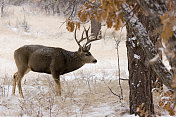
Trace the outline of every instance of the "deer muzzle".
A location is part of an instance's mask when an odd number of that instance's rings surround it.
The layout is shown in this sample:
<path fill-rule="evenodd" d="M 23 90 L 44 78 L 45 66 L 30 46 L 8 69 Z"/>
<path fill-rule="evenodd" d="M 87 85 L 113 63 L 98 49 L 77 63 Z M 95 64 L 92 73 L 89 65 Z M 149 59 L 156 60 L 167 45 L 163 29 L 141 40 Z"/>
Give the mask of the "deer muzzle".
<path fill-rule="evenodd" d="M 96 58 L 93 62 L 93 63 L 97 63 L 97 62 Z"/>

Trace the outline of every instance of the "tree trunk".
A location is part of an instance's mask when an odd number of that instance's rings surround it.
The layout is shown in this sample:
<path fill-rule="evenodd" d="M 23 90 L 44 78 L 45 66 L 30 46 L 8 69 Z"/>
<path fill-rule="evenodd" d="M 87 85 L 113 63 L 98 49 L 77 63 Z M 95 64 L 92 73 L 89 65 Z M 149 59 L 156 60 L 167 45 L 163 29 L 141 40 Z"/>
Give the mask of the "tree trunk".
<path fill-rule="evenodd" d="M 132 33 L 132 32 L 128 26 L 127 27 L 127 40 L 126 44 L 127 48 L 128 64 L 129 76 L 129 81 L 130 93 L 129 97 L 130 105 L 130 114 L 140 115 L 140 111 L 137 111 L 137 108 L 141 105 L 143 105 L 141 109 L 148 113 L 150 115 L 154 114 L 154 109 L 152 95 L 152 91 L 151 93 L 152 88 L 152 84 L 151 80 L 152 76 L 154 79 L 155 75 L 152 69 L 144 64 L 146 61 L 146 56 L 140 45 L 137 41 L 135 36 Z"/>
<path fill-rule="evenodd" d="M 102 38 L 101 33 L 100 29 L 101 31 L 101 23 L 97 22 L 94 18 L 94 20 L 91 20 L 91 36 L 96 37 L 98 36 L 99 39 Z"/>
<path fill-rule="evenodd" d="M 123 4 L 122 6 L 121 4 L 122 13 L 123 11 L 123 16 L 127 24 L 130 28 L 130 29 L 136 37 L 139 43 L 147 56 L 147 61 L 146 63 L 152 67 L 153 71 L 155 71 L 155 72 L 166 87 L 171 90 L 176 90 L 176 88 L 173 88 L 172 85 L 173 76 L 172 75 L 165 66 L 162 62 L 160 58 L 155 59 L 153 60 L 157 55 L 157 53 L 154 47 L 154 45 L 151 40 L 150 41 L 149 35 L 146 30 L 146 29 L 138 19 L 134 13 L 132 11 L 128 5 L 129 4 Z"/>
<path fill-rule="evenodd" d="M 137 112 L 137 109 L 138 107 L 148 113 L 145 113 L 150 116 L 153 114 L 154 114 L 154 108 L 153 103 L 152 92 L 151 92 L 153 87 L 157 87 L 155 81 L 156 83 L 157 78 L 157 74 L 155 74 L 155 73 L 149 65 L 145 64 L 147 61 L 147 55 L 146 55 L 138 41 L 137 41 L 135 35 L 134 37 L 133 32 L 127 25 L 127 40 L 126 44 L 127 48 L 128 59 L 129 81 L 130 93 L 129 97 L 130 101 L 130 113 L 133 114 L 143 116 L 146 114 L 140 114 L 140 113 L 139 109 Z M 160 53 L 160 57 L 161 55 L 161 51 L 157 48 L 161 46 L 161 40 L 159 36 L 159 34 L 152 34 L 153 31 L 155 27 L 152 26 L 149 17 L 144 16 L 142 13 L 138 13 L 138 16 L 139 20 L 146 29 L 146 30 L 149 35 L 151 40 L 154 45 L 157 45 L 155 49 L 159 51 L 156 52 Z M 162 87 L 162 82 L 159 80 L 157 83 L 159 87 Z"/>
<path fill-rule="evenodd" d="M 129 66 L 129 77 L 130 97 L 130 113 L 133 114 L 137 114 L 141 116 L 143 116 L 146 114 L 140 115 L 140 110 L 136 111 L 138 106 L 139 107 L 146 112 L 148 117 L 148 113 L 150 117 L 153 113 L 154 115 L 154 109 L 152 95 L 152 91 L 151 93 L 152 87 L 153 87 L 157 84 L 153 83 L 156 81 L 157 75 L 152 69 L 152 66 L 146 64 L 148 61 L 146 53 L 144 47 L 142 47 L 146 45 L 140 44 L 139 40 L 137 40 L 135 36 L 137 32 L 138 31 L 134 31 L 133 27 L 127 25 L 127 42 L 126 47 L 127 45 L 127 50 Z M 160 34 L 155 34 L 153 33 L 156 27 L 153 24 L 153 22 L 150 17 L 145 17 L 147 16 L 142 15 L 142 13 L 138 13 L 138 20 L 140 21 L 135 20 L 138 22 L 141 22 L 145 29 L 147 34 L 149 35 L 149 39 L 151 40 L 155 47 L 156 52 L 158 52 L 161 60 L 161 52 L 159 48 L 163 47 L 162 46 L 161 41 Z M 162 82 L 160 79 L 157 85 L 162 86 Z"/>
<path fill-rule="evenodd" d="M 4 15 L 4 0 L 2 0 L 1 5 L 1 17 L 5 16 Z"/>
<path fill-rule="evenodd" d="M 56 7 L 56 12 L 59 16 L 60 14 L 60 10 L 59 6 L 60 8 L 59 0 L 57 0 L 55 5 Z"/>
<path fill-rule="evenodd" d="M 155 29 L 154 24 L 153 26 L 152 21 L 149 16 L 147 16 L 143 15 L 140 11 L 138 14 L 139 21 L 143 24 L 143 25 L 146 29 L 146 30 L 149 35 L 150 39 L 154 45 L 156 51 L 160 58 L 161 60 L 162 58 L 162 52 L 160 48 L 162 47 L 162 43 L 161 41 L 160 34 L 155 33 L 155 34 L 153 33 Z M 161 88 L 162 90 L 163 85 L 162 81 L 158 78 L 156 73 L 153 72 L 153 77 L 151 77 L 152 83 L 152 88 Z"/>

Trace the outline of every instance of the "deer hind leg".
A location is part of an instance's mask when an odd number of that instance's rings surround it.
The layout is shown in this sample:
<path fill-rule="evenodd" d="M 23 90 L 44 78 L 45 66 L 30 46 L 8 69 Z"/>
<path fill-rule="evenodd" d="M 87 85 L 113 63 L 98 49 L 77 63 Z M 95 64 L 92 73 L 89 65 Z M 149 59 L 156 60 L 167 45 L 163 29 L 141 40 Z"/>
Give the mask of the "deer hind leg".
<path fill-rule="evenodd" d="M 22 70 L 20 70 L 14 74 L 13 86 L 12 93 L 14 96 L 15 94 L 16 84 L 16 82 L 18 87 L 19 93 L 21 98 L 24 98 L 21 86 L 21 81 L 24 75 L 30 71 L 30 69 L 26 68 Z"/>
<path fill-rule="evenodd" d="M 57 75 L 52 73 L 53 79 L 54 77 L 55 84 L 55 88 L 56 96 L 61 96 L 61 88 L 60 79 L 60 75 Z"/>
<path fill-rule="evenodd" d="M 17 82 L 18 72 L 16 72 L 13 76 L 13 82 L 12 95 L 15 96 L 16 83 Z"/>

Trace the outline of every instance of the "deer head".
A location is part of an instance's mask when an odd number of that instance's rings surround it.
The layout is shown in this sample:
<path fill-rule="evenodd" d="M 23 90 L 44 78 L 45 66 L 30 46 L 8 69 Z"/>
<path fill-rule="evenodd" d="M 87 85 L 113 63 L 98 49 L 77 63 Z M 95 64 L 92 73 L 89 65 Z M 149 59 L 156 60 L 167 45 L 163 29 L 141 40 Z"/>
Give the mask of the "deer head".
<path fill-rule="evenodd" d="M 91 46 L 90 42 L 95 41 L 100 39 L 97 39 L 97 36 L 93 39 L 88 38 L 90 37 L 88 34 L 90 27 L 86 30 L 85 26 L 84 29 L 84 31 L 83 30 L 81 38 L 82 39 L 78 40 L 77 41 L 76 34 L 77 26 L 75 29 L 75 40 L 77 43 L 79 47 L 78 52 L 85 63 L 97 63 L 97 61 L 92 55 L 89 51 L 90 51 Z M 88 40 L 86 42 L 83 46 L 80 44 L 83 40 Z M 86 36 L 84 39 L 84 33 L 85 31 Z"/>

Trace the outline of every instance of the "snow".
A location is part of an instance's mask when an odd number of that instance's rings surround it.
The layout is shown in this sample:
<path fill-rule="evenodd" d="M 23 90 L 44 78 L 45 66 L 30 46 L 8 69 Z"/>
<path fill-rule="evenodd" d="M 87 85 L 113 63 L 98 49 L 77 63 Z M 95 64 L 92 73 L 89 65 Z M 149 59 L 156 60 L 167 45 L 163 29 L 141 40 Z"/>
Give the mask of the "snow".
<path fill-rule="evenodd" d="M 161 97 L 161 100 L 170 100 L 170 97 Z"/>
<path fill-rule="evenodd" d="M 9 27 L 12 31 L 17 32 L 19 30 L 17 28 L 13 27 Z"/>
<path fill-rule="evenodd" d="M 133 41 L 136 40 L 136 37 L 132 37 L 132 38 L 127 39 L 130 41 L 131 41 L 132 45 L 132 47 L 136 47 L 136 46 Z"/>
<path fill-rule="evenodd" d="M 134 58 L 139 59 L 140 59 L 140 56 L 136 54 L 134 54 Z"/>
<path fill-rule="evenodd" d="M 137 19 L 133 17 L 131 17 L 130 22 L 132 22 L 133 24 L 138 21 L 137 20 Z"/>
<path fill-rule="evenodd" d="M 176 26 L 174 24 L 173 29 L 174 32 L 176 30 Z"/>
<path fill-rule="evenodd" d="M 136 37 L 131 37 L 133 38 L 129 38 L 129 41 L 134 40 L 132 41 L 136 40 Z"/>
<path fill-rule="evenodd" d="M 154 63 L 160 59 L 160 57 L 158 53 L 155 57 L 149 60 L 150 63 Z"/>
<path fill-rule="evenodd" d="M 37 116 L 38 112 L 42 115 L 49 116 L 49 110 L 50 106 L 49 100 L 54 100 L 54 104 L 52 108 L 52 115 L 63 116 L 94 116 L 92 117 L 101 116 L 114 116 L 124 110 L 122 108 L 128 108 L 127 104 L 123 107 L 118 103 L 114 104 L 118 100 L 117 97 L 113 96 L 108 89 L 107 85 L 111 86 L 113 82 L 117 81 L 117 58 L 114 39 L 113 41 L 111 33 L 115 30 L 103 28 L 103 31 L 106 32 L 106 40 L 103 39 L 98 42 L 92 43 L 91 52 L 94 57 L 98 60 L 98 64 L 88 64 L 79 69 L 74 72 L 69 73 L 61 76 L 61 82 L 63 93 L 62 97 L 54 97 L 54 90 L 53 81 L 50 75 L 46 74 L 42 74 L 31 72 L 25 75 L 22 81 L 22 87 L 24 95 L 24 99 L 19 97 L 18 88 L 16 88 L 16 95 L 12 97 L 12 83 L 13 75 L 17 70 L 14 60 L 13 55 L 14 51 L 18 48 L 24 45 L 33 44 L 39 44 L 47 46 L 60 47 L 71 51 L 75 51 L 79 48 L 74 40 L 74 33 L 66 31 L 65 24 L 60 28 L 57 28 L 66 20 L 62 17 L 54 16 L 48 16 L 40 14 L 32 13 L 31 12 L 30 8 L 26 7 L 25 11 L 22 10 L 23 8 L 19 6 L 12 6 L 8 8 L 9 12 L 9 16 L 1 18 L 0 23 L 0 40 L 1 44 L 0 49 L 0 108 L 0 116 L 21 116 L 25 117 L 32 116 Z M 125 30 L 121 32 L 121 42 L 119 46 L 120 60 L 121 72 L 121 76 L 127 78 L 128 74 L 127 65 L 126 49 L 125 44 Z M 21 24 L 24 20 L 24 12 L 27 14 L 25 14 L 27 25 L 29 29 L 27 33 L 21 26 Z M 81 36 L 81 31 L 78 31 L 78 38 L 82 37 Z M 115 109 L 119 109 L 121 111 L 116 112 Z M 115 32 L 118 34 L 114 34 L 119 36 L 119 32 Z"/>
<path fill-rule="evenodd" d="M 137 84 L 137 87 L 141 86 L 139 85 L 141 84 Z"/>
<path fill-rule="evenodd" d="M 121 12 L 122 11 L 117 11 L 116 14 L 117 17 Z"/>
<path fill-rule="evenodd" d="M 132 115 L 126 114 L 122 116 L 125 117 L 140 117 L 138 116 L 133 115 L 135 114 Z"/>
<path fill-rule="evenodd" d="M 61 76 L 61 83 L 63 95 L 60 97 L 55 96 L 54 91 L 54 82 L 50 75 L 31 72 L 25 75 L 22 81 L 22 87 L 24 95 L 24 99 L 20 98 L 17 87 L 16 89 L 16 95 L 12 97 L 12 83 L 13 75 L 17 70 L 13 56 L 14 50 L 24 45 L 31 44 L 39 44 L 47 46 L 60 47 L 71 51 L 75 51 L 79 48 L 74 40 L 74 33 L 66 31 L 65 24 L 60 28 L 58 28 L 65 20 L 63 17 L 44 15 L 37 12 L 33 13 L 34 11 L 27 7 L 25 11 L 22 10 L 23 8 L 19 6 L 12 6 L 8 8 L 9 13 L 8 17 L 1 18 L 0 23 L 0 40 L 1 44 L 0 49 L 0 116 L 21 116 L 25 117 L 34 116 L 57 116 L 61 117 L 70 116 L 76 116 L 93 117 L 106 116 L 113 117 L 117 116 L 128 117 L 135 117 L 135 115 L 129 115 L 128 84 L 126 81 L 122 82 L 124 93 L 124 99 L 122 102 L 108 90 L 107 86 L 111 87 L 118 95 L 120 91 L 118 85 L 117 57 L 116 53 L 115 44 L 112 33 L 115 30 L 103 28 L 102 34 L 106 31 L 105 39 L 103 39 L 98 42 L 92 43 L 91 52 L 94 57 L 98 60 L 98 64 L 87 64 L 78 70 Z M 121 76 L 127 79 L 128 75 L 128 67 L 125 42 L 126 38 L 125 34 L 126 30 L 121 31 L 123 32 L 115 32 L 116 37 L 120 39 L 121 41 L 119 48 Z M 19 26 L 24 20 L 24 11 L 26 14 L 26 20 L 30 30 L 27 32 Z M 140 56 L 135 54 L 134 57 L 140 60 Z M 81 31 L 78 31 L 78 38 L 81 37 Z M 131 40 L 136 40 L 136 38 L 131 38 Z M 10 19 L 10 25 L 8 24 Z"/>

